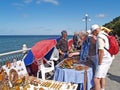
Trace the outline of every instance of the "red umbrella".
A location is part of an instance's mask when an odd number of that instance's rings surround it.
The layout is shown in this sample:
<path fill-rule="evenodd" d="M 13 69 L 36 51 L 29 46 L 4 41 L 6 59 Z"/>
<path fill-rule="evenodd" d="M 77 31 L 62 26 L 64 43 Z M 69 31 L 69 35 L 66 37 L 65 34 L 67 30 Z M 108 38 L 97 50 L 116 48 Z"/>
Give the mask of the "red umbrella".
<path fill-rule="evenodd" d="M 51 39 L 53 40 L 43 40 L 39 42 L 36 43 L 31 49 L 32 52 L 35 60 L 39 60 L 43 58 L 56 44 L 57 43 L 55 39 Z"/>

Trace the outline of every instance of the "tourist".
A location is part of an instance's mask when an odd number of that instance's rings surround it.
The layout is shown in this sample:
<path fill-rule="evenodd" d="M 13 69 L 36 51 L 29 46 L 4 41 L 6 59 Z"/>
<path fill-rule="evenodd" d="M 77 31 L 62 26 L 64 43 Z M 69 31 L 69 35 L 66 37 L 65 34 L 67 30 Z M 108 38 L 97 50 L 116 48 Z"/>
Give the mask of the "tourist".
<path fill-rule="evenodd" d="M 90 39 L 90 44 L 88 54 L 89 60 L 91 61 L 92 65 L 93 73 L 93 77 L 95 74 L 96 68 L 98 64 L 98 61 L 96 51 L 96 37 L 95 34 L 94 36 L 92 32 L 90 35 L 89 33 Z"/>
<path fill-rule="evenodd" d="M 100 26 L 96 24 L 94 24 L 94 26 L 93 24 L 91 28 L 93 35 L 97 36 L 96 49 L 96 53 L 98 54 L 98 58 L 99 62 L 98 60 L 98 65 L 96 70 L 94 80 L 95 86 L 95 90 L 105 90 L 105 81 L 106 75 L 111 64 L 113 59 L 112 58 L 110 54 L 107 50 L 104 49 L 104 47 L 108 49 L 109 48 L 109 44 L 107 36 L 106 38 L 107 33 L 105 33 L 105 32 L 101 30 Z"/>
<path fill-rule="evenodd" d="M 69 54 L 69 57 L 71 57 L 75 55 L 80 55 L 80 61 L 84 63 L 85 61 L 86 63 L 86 59 L 88 55 L 89 45 L 90 44 L 89 41 L 88 33 L 84 32 L 86 31 L 81 31 L 80 34 L 80 39 L 83 41 L 80 52 L 74 52 Z"/>

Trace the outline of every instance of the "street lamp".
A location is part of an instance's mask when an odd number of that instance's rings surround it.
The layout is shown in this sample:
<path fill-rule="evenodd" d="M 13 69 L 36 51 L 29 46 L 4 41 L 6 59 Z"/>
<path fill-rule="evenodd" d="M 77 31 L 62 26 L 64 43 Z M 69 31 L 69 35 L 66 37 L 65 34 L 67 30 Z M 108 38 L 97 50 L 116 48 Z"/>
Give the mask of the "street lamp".
<path fill-rule="evenodd" d="M 82 20 L 84 23 L 85 21 L 85 29 L 87 32 L 87 22 L 92 20 L 88 17 L 88 14 L 85 14 L 85 16 Z"/>

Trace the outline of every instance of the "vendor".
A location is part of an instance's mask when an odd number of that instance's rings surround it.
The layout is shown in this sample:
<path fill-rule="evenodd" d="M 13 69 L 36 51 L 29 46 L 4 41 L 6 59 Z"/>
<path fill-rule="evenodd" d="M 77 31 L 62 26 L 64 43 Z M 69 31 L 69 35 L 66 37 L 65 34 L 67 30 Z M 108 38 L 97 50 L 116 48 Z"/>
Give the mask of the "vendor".
<path fill-rule="evenodd" d="M 56 62 L 58 63 L 62 61 L 63 59 L 67 57 L 68 47 L 67 35 L 67 31 L 63 30 L 61 33 L 61 37 L 56 46 L 59 51 L 59 60 Z"/>

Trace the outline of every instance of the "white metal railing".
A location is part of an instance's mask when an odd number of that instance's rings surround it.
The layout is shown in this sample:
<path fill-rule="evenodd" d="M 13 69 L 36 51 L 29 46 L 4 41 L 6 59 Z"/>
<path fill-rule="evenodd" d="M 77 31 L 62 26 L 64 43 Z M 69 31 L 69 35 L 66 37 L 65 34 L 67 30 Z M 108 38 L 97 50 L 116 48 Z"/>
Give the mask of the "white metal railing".
<path fill-rule="evenodd" d="M 15 50 L 17 51 L 13 51 L 5 53 L 0 54 L 0 58 L 2 56 L 10 55 L 12 54 L 21 53 L 25 51 L 23 50 Z M 28 48 L 27 51 L 31 49 L 32 48 Z"/>
<path fill-rule="evenodd" d="M 12 62 L 15 58 L 18 62 L 18 60 L 22 60 L 23 57 L 27 52 L 28 51 L 32 48 L 27 48 L 26 44 L 23 44 L 23 46 L 21 50 L 11 51 L 12 52 L 1 53 L 0 56 L 0 65 L 3 65 L 7 62 L 5 61 L 9 61 Z"/>

